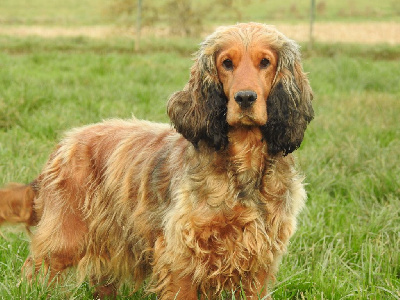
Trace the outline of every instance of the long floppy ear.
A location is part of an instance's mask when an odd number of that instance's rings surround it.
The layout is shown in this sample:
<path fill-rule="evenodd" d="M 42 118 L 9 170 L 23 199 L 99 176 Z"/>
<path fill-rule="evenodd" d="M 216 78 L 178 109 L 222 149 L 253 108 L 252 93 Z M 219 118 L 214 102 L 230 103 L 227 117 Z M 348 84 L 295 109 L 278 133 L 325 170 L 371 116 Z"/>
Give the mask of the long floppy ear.
<path fill-rule="evenodd" d="M 205 141 L 206 144 L 218 150 L 225 147 L 228 142 L 227 134 L 228 130 L 228 125 L 226 121 L 227 99 L 223 92 L 222 86 L 218 80 L 213 53 L 207 55 L 203 49 L 200 49 L 195 62 L 191 70 L 190 80 L 183 90 L 175 93 L 171 96 L 168 102 L 167 109 L 168 115 L 176 130 L 197 147 L 200 141 Z"/>
<path fill-rule="evenodd" d="M 270 154 L 275 155 L 282 152 L 283 155 L 287 155 L 300 147 L 307 126 L 314 116 L 314 113 L 311 102 L 313 98 L 313 93 L 306 75 L 303 71 L 300 58 L 299 46 L 293 41 L 286 39 L 278 53 L 279 59 L 275 83 L 267 100 L 267 113 L 268 117 L 267 122 L 262 128 L 263 135 L 268 145 L 268 150 Z"/>

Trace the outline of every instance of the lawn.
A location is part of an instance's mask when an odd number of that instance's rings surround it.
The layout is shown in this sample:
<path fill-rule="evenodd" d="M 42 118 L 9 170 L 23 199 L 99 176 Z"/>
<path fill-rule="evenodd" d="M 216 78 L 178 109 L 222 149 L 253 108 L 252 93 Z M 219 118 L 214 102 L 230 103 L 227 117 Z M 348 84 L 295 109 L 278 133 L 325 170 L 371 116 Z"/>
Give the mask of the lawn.
<path fill-rule="evenodd" d="M 113 7 L 125 7 L 133 12 L 119 15 L 117 22 L 135 24 L 135 8 L 138 0 L 28 0 L 2 0 L 0 4 L 0 24 L 11 25 L 47 25 L 68 26 L 108 24 L 116 20 L 111 12 Z M 248 1 L 240 0 L 180 0 L 181 7 L 185 7 L 186 12 L 191 11 L 195 12 L 194 18 L 201 14 L 201 21 L 206 24 L 234 23 L 240 21 L 255 21 L 273 23 L 279 22 L 292 23 L 308 21 L 311 0 L 268 1 L 262 0 L 252 0 Z M 370 1 L 366 0 L 338 0 L 334 1 L 318 0 L 316 4 L 316 15 L 318 21 L 347 21 L 356 22 L 374 19 L 376 21 L 399 21 L 400 15 L 400 2 L 393 0 Z M 165 4 L 174 2 L 174 0 L 155 0 L 151 1 L 143 1 L 143 21 L 159 25 L 165 21 L 166 16 L 159 16 L 165 14 Z M 179 9 L 177 5 L 172 4 L 172 14 L 176 13 Z"/>
<path fill-rule="evenodd" d="M 400 105 L 400 47 L 383 46 L 329 45 L 315 45 L 312 51 L 304 49 L 304 68 L 308 72 L 315 94 L 314 105 L 316 117 L 309 127 L 303 145 L 296 153 L 300 167 L 306 175 L 308 195 L 307 207 L 300 215 L 299 228 L 291 242 L 288 254 L 284 257 L 273 293 L 275 299 L 400 299 L 400 125 L 399 121 Z M 141 53 L 133 53 L 131 41 L 122 39 L 92 40 L 84 38 L 54 39 L 0 37 L 0 184 L 11 181 L 28 182 L 36 176 L 56 143 L 68 128 L 116 117 L 128 118 L 132 115 L 154 121 L 168 122 L 166 115 L 166 101 L 172 92 L 182 88 L 188 79 L 191 57 L 199 40 L 170 39 L 166 40 L 144 40 Z M 20 269 L 29 251 L 28 236 L 11 228 L 1 228 L 0 245 L 0 299 L 90 299 L 91 292 L 87 284 L 75 287 L 72 274 L 61 286 L 44 288 L 34 283 L 32 287 L 20 280 Z M 138 293 L 132 299 L 142 299 L 143 295 Z M 130 295 L 127 290 L 122 295 Z"/>

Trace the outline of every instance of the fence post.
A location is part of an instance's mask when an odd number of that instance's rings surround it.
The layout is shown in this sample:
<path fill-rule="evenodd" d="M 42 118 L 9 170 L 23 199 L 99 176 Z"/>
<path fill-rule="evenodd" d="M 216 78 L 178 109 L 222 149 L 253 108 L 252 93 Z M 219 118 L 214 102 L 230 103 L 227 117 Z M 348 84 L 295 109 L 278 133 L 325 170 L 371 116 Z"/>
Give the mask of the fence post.
<path fill-rule="evenodd" d="M 136 30 L 135 47 L 135 51 L 139 51 L 140 47 L 141 29 L 141 20 L 142 4 L 142 0 L 138 0 L 137 3 L 137 11 L 136 26 Z"/>
<path fill-rule="evenodd" d="M 311 0 L 310 15 L 310 20 L 309 37 L 309 48 L 312 49 L 313 45 L 313 29 L 315 17 L 315 0 Z"/>

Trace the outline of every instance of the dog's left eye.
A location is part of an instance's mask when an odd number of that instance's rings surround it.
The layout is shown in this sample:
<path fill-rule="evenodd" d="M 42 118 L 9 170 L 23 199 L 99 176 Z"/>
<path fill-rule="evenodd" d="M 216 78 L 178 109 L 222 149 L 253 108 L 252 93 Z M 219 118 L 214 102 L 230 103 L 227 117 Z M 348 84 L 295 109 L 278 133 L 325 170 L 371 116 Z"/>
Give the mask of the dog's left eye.
<path fill-rule="evenodd" d="M 260 61 L 260 68 L 264 69 L 268 67 L 270 65 L 270 61 L 268 59 L 264 58 Z"/>

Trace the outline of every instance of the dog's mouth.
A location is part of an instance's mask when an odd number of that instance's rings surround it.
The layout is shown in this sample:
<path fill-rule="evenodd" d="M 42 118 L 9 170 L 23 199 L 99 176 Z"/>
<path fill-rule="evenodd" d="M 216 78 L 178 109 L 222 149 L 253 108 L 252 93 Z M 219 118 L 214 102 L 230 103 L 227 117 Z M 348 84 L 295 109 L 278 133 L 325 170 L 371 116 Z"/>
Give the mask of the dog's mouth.
<path fill-rule="evenodd" d="M 239 122 L 238 123 L 242 124 L 240 125 L 250 126 L 254 126 L 259 125 L 255 119 L 253 115 L 249 114 L 241 114 L 239 118 Z"/>
<path fill-rule="evenodd" d="M 264 119 L 257 116 L 251 112 L 246 111 L 239 114 L 236 124 L 237 125 L 239 125 L 253 127 L 263 126 L 266 122 Z"/>
<path fill-rule="evenodd" d="M 267 121 L 267 111 L 264 102 L 257 100 L 252 105 L 248 106 L 243 106 L 238 105 L 237 101 L 229 101 L 227 107 L 227 121 L 230 126 L 234 127 L 238 126 L 255 127 L 263 126 Z"/>
<path fill-rule="evenodd" d="M 251 113 L 241 113 L 235 118 L 230 119 L 232 120 L 228 120 L 228 124 L 233 127 L 242 127 L 240 126 L 247 127 L 257 127 L 265 125 L 266 121 L 262 118 L 260 118 Z"/>

